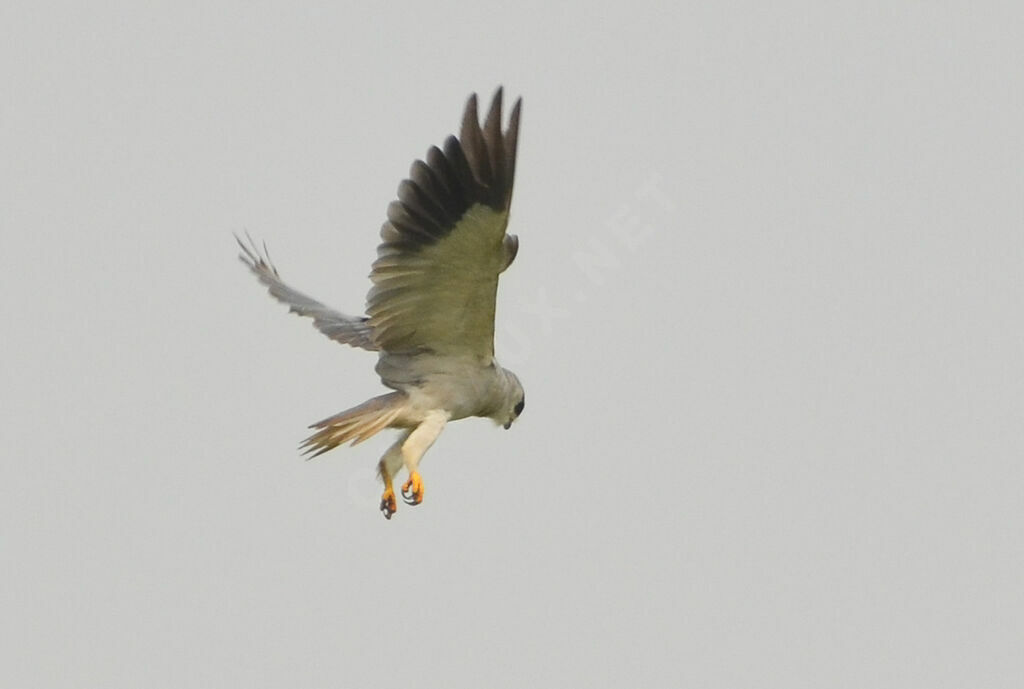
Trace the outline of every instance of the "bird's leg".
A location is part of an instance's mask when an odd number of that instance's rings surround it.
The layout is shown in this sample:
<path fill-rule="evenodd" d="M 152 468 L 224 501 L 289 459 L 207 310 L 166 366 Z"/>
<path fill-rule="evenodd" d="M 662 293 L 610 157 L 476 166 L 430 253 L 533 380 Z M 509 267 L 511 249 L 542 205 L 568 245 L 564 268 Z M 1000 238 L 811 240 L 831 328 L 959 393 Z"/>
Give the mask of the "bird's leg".
<path fill-rule="evenodd" d="M 424 490 L 423 483 L 418 471 L 418 464 L 424 454 L 430 447 L 441 433 L 448 419 L 448 413 L 442 410 L 435 410 L 427 413 L 425 418 L 409 435 L 401 447 L 401 453 L 409 478 L 402 487 L 402 495 L 405 502 L 411 505 L 416 505 L 422 502 Z"/>
<path fill-rule="evenodd" d="M 393 515 L 397 510 L 397 503 L 393 487 L 392 477 L 384 471 L 381 471 L 381 477 L 384 483 L 385 488 L 382 495 L 379 509 L 386 519 L 390 520 Z M 383 469 L 383 462 L 378 468 Z"/>
<path fill-rule="evenodd" d="M 378 473 L 384 485 L 384 492 L 381 499 L 380 510 L 388 521 L 397 510 L 397 503 L 392 483 L 394 475 L 402 465 L 402 446 L 409 436 L 410 432 L 403 433 L 400 439 L 390 446 L 378 464 Z"/>

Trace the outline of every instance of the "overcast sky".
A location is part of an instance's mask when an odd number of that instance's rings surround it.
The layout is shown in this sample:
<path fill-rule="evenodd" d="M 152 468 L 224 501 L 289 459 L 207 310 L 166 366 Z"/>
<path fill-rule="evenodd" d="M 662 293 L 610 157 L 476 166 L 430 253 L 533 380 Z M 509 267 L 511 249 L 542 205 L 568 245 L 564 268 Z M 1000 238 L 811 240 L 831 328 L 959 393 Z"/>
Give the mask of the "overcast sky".
<path fill-rule="evenodd" d="M 1018 3 L 700 3 L 655 10 L 646 4 L 451 3 L 367 9 L 320 3 L 5 3 L 0 12 L 0 454 L 0 685 L 14 687 L 804 687 L 1017 687 L 1024 672 L 1024 424 L 1024 140 L 1023 11 Z M 237 260 L 233 231 L 265 240 L 285 280 L 339 309 L 361 314 L 383 212 L 412 161 L 456 130 L 469 92 L 488 98 L 499 83 L 524 103 L 512 221 L 521 252 L 499 288 L 497 357 L 525 383 L 527 411 L 510 432 L 478 418 L 451 424 L 423 462 L 426 502 L 383 520 L 374 468 L 391 434 L 304 463 L 296 448 L 308 424 L 381 393 L 373 355 L 334 344 L 271 299 Z"/>

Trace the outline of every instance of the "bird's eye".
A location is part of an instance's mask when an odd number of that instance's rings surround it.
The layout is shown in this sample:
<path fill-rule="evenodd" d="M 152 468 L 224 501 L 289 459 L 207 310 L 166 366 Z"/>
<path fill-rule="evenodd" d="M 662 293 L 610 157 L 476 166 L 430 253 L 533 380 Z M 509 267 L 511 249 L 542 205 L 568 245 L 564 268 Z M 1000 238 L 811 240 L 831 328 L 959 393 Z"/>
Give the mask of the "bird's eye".
<path fill-rule="evenodd" d="M 521 400 L 514 406 L 514 411 L 517 416 L 521 415 L 524 409 L 525 405 L 525 400 Z"/>

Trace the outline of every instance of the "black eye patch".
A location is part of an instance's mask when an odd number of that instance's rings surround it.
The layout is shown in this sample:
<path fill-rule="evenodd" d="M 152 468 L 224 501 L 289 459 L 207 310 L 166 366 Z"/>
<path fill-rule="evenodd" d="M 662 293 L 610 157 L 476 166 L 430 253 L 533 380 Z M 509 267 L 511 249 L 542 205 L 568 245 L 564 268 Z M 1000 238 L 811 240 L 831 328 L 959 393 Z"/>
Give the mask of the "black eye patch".
<path fill-rule="evenodd" d="M 525 400 L 523 399 L 518 402 L 515 406 L 514 411 L 517 416 L 521 415 L 524 409 L 525 405 Z"/>

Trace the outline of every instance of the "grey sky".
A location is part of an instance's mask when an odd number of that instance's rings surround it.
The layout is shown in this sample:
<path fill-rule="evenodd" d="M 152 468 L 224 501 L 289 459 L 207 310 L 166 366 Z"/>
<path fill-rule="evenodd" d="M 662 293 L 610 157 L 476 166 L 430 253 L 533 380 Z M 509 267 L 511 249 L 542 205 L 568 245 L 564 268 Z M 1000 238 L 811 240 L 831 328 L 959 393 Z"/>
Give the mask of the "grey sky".
<path fill-rule="evenodd" d="M 0 685 L 16 687 L 797 687 L 1018 686 L 1024 633 L 1023 292 L 1024 148 L 1020 49 L 1024 14 L 1017 3 L 868 3 L 828 9 L 821 3 L 703 3 L 698 6 L 482 3 L 376 9 L 264 3 L 43 5 L 13 2 L 0 11 L 0 299 L 2 331 Z M 267 244 L 286 281 L 341 310 L 360 312 L 384 210 L 411 161 L 455 131 L 468 93 L 489 97 L 497 84 L 525 98 L 512 223 L 522 247 L 499 289 L 497 355 L 526 385 L 528 409 L 509 433 L 481 419 L 453 423 L 424 460 L 425 503 L 383 520 L 373 468 L 390 435 L 304 463 L 296 449 L 309 424 L 380 392 L 371 354 L 337 346 L 272 301 L 238 262 L 232 232 L 247 230 Z"/>

